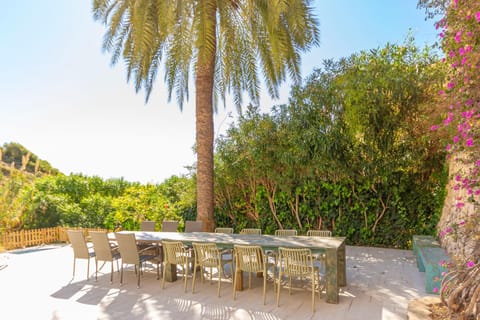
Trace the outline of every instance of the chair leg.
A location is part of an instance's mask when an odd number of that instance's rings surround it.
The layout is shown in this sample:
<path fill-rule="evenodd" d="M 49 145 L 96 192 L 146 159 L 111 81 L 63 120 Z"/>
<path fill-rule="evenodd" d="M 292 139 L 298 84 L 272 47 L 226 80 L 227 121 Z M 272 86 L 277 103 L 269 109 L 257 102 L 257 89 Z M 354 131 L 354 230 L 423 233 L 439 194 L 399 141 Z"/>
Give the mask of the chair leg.
<path fill-rule="evenodd" d="M 76 259 L 74 256 L 73 263 L 73 269 L 72 280 L 75 276 L 75 271 L 76 263 Z"/>
<path fill-rule="evenodd" d="M 121 268 L 121 272 L 120 285 L 124 284 L 123 283 L 123 267 L 124 265 L 122 261 Z"/>
<path fill-rule="evenodd" d="M 263 303 L 265 306 L 266 302 L 266 285 L 267 271 L 265 267 L 263 274 L 264 272 L 263 281 Z"/>
<path fill-rule="evenodd" d="M 312 274 L 312 313 L 316 312 L 315 311 L 315 276 L 316 275 Z"/>
<path fill-rule="evenodd" d="M 89 272 L 90 258 L 88 258 L 87 261 L 87 281 L 89 278 Z"/>
<path fill-rule="evenodd" d="M 223 268 L 221 264 L 219 264 L 218 269 L 218 297 L 220 297 L 221 288 L 222 276 L 221 276 L 223 272 Z"/>
<path fill-rule="evenodd" d="M 164 262 L 163 269 L 162 285 L 162 289 L 166 288 L 165 287 L 165 280 L 166 274 L 167 264 L 168 263 Z"/>
<path fill-rule="evenodd" d="M 183 273 L 184 277 L 184 291 L 186 294 L 187 290 L 187 277 L 189 265 L 188 262 L 187 262 L 184 267 Z"/>
<path fill-rule="evenodd" d="M 95 260 L 95 280 L 97 283 L 98 279 L 98 262 L 96 258 Z"/>
<path fill-rule="evenodd" d="M 137 289 L 140 288 L 140 280 L 142 268 L 142 262 L 140 262 L 138 267 L 137 280 Z"/>
<path fill-rule="evenodd" d="M 110 282 L 112 285 L 113 281 L 114 266 L 113 260 L 111 262 L 111 277 Z"/>
<path fill-rule="evenodd" d="M 195 287 L 196 273 L 197 269 L 197 265 L 195 262 L 194 269 L 194 270 L 192 282 L 192 295 L 194 292 Z M 201 269 L 201 273 L 202 275 L 202 271 Z"/>
<path fill-rule="evenodd" d="M 279 307 L 279 302 L 281 286 L 281 276 L 282 278 L 281 269 L 279 272 L 277 288 L 277 307 Z"/>
<path fill-rule="evenodd" d="M 236 298 L 236 289 L 237 275 L 238 271 L 239 271 L 237 267 L 236 270 L 234 274 L 233 275 L 233 300 L 237 299 Z"/>

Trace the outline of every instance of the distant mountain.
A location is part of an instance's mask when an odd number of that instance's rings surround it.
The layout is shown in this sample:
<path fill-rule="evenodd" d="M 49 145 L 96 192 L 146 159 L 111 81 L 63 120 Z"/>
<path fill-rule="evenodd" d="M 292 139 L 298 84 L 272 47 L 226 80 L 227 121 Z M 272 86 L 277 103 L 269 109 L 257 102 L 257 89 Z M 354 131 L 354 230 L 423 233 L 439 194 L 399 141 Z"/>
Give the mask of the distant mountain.
<path fill-rule="evenodd" d="M 52 167 L 49 162 L 41 159 L 23 146 L 21 144 L 13 142 L 5 143 L 0 149 L 0 160 L 1 158 L 0 166 L 3 173 L 8 172 L 9 168 L 14 167 L 15 169 L 33 174 L 48 174 L 55 175 L 61 172 L 57 169 Z"/>

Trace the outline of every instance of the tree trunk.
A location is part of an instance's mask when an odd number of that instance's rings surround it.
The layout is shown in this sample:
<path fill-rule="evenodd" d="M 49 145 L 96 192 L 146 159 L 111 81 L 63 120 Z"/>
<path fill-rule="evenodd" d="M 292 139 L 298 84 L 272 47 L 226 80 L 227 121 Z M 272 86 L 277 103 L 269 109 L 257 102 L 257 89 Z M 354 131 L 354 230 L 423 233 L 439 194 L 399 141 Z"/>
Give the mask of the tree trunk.
<path fill-rule="evenodd" d="M 197 220 L 203 221 L 203 227 L 204 231 L 213 231 L 215 226 L 214 217 L 214 171 L 213 152 L 214 134 L 213 111 L 213 98 L 216 40 L 216 8 L 214 4 L 204 1 L 202 10 L 205 26 L 205 32 L 203 41 L 198 41 L 198 58 L 196 68 L 196 138 L 197 160 Z M 205 39 L 212 39 L 213 36 L 213 43 L 207 44 Z"/>

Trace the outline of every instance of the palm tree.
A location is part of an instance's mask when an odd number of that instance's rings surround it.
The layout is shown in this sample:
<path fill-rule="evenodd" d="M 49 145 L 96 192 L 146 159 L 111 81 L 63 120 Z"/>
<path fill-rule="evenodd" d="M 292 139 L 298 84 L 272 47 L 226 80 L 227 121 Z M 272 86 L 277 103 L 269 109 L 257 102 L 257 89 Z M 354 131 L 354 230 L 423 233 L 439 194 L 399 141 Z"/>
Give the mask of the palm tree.
<path fill-rule="evenodd" d="M 156 76 L 163 63 L 169 101 L 174 90 L 181 110 L 184 100 L 188 99 L 190 72 L 193 71 L 196 91 L 197 208 L 197 219 L 203 221 L 206 230 L 212 230 L 214 226 L 213 212 L 214 206 L 213 141 L 214 136 L 213 113 L 217 106 L 218 98 L 222 98 L 224 106 L 226 94 L 231 94 L 238 108 L 242 103 L 242 93 L 246 91 L 251 101 L 258 104 L 261 72 L 269 94 L 274 98 L 278 98 L 278 87 L 289 75 L 295 81 L 300 80 L 300 53 L 319 43 L 319 34 L 316 20 L 313 15 L 309 0 L 105 0 L 93 0 L 94 18 L 104 23 L 107 28 L 102 49 L 112 54 L 112 65 L 122 57 L 127 67 L 127 82 L 133 77 L 137 93 L 143 86 L 148 101 Z"/>

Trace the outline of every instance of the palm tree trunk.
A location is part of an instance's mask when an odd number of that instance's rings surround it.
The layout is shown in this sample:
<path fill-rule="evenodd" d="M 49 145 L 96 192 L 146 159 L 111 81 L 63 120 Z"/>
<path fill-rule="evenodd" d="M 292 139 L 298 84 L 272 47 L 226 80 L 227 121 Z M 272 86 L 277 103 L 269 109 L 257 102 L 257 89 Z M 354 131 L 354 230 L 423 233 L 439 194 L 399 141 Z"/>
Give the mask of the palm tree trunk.
<path fill-rule="evenodd" d="M 213 110 L 213 99 L 216 41 L 216 7 L 210 3 L 206 4 L 206 0 L 204 4 L 204 13 L 208 21 L 205 25 L 205 38 L 213 37 L 213 43 L 208 44 L 204 42 L 199 45 L 198 50 L 198 58 L 196 68 L 196 136 L 197 160 L 197 219 L 203 222 L 204 231 L 213 231 L 215 225 L 214 218 L 214 168 L 213 153 L 214 133 Z"/>

